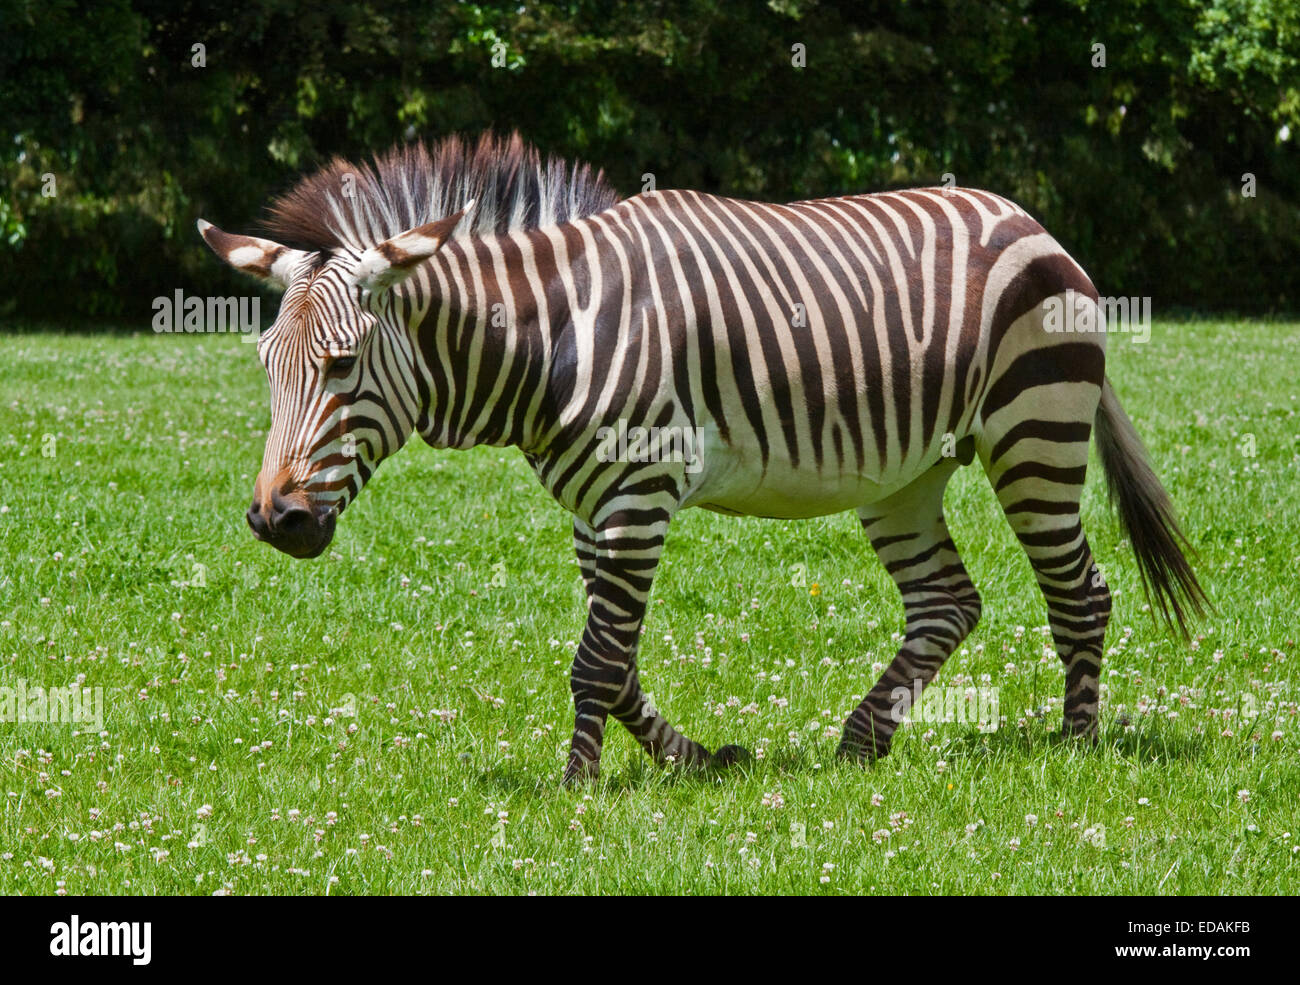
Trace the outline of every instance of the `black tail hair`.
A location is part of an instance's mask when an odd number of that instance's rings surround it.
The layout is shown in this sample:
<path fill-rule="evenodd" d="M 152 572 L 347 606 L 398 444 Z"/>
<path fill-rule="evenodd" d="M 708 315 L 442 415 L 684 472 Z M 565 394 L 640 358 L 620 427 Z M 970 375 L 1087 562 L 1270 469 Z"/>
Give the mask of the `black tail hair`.
<path fill-rule="evenodd" d="M 1133 548 L 1145 594 L 1158 607 L 1166 625 L 1177 628 L 1186 639 L 1188 612 L 1201 616 L 1210 605 L 1183 551 L 1189 546 L 1177 522 L 1170 499 L 1150 465 L 1145 448 L 1107 379 L 1104 383 L 1095 421 L 1095 436 L 1112 503 L 1116 506 L 1121 525 Z"/>

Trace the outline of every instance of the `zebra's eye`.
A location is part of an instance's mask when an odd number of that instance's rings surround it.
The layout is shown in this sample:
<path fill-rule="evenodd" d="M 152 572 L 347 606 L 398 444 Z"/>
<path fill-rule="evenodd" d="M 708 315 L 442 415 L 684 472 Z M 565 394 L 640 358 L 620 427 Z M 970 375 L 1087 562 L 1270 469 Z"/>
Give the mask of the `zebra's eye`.
<path fill-rule="evenodd" d="M 345 374 L 351 370 L 357 360 L 355 356 L 343 356 L 332 359 L 328 366 L 327 371 L 328 375 L 341 375 Z"/>

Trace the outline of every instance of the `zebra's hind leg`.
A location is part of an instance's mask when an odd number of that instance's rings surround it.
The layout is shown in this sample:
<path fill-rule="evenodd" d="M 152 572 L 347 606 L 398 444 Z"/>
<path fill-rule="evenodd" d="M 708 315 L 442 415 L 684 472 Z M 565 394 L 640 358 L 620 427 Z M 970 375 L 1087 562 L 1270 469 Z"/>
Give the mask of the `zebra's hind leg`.
<path fill-rule="evenodd" d="M 636 655 L 646 604 L 668 526 L 664 510 L 618 512 L 593 529 L 580 521 L 575 522 L 575 545 L 589 595 L 588 621 L 572 667 L 571 684 L 575 707 L 575 729 L 563 780 L 566 785 L 597 777 L 607 715 L 613 714 L 653 758 L 692 766 L 729 764 L 744 753 L 737 747 L 726 747 L 711 755 L 705 747 L 680 735 L 650 702 L 640 685 Z"/>
<path fill-rule="evenodd" d="M 573 517 L 573 533 L 575 552 L 589 605 L 594 591 L 596 572 L 596 562 L 598 551 L 596 532 L 581 519 Z"/>
<path fill-rule="evenodd" d="M 1054 645 L 1066 671 L 1063 734 L 1097 737 L 1099 688 L 1104 636 L 1111 608 L 1111 593 L 1094 561 L 1080 521 L 1079 504 L 1085 479 L 1091 431 L 1103 381 L 1101 358 L 1076 344 L 1062 347 L 1059 360 L 1037 355 L 1029 382 L 1036 384 L 1057 376 L 1056 384 L 1021 386 L 1025 381 L 1017 376 L 1027 356 L 1011 362 L 994 386 L 1011 395 L 990 414 L 987 402 L 981 413 L 986 416 L 976 449 L 1005 515 L 1029 559 L 1047 606 Z"/>
<path fill-rule="evenodd" d="M 857 512 L 870 540 L 901 593 L 906 615 L 906 637 L 899 651 L 878 682 L 845 722 L 838 754 L 868 762 L 888 753 L 894 732 L 923 688 L 931 682 L 942 665 L 979 620 L 981 600 L 963 565 L 951 537 L 942 512 L 943 493 L 948 480 L 959 464 L 954 458 L 939 463 L 897 494 Z"/>
<path fill-rule="evenodd" d="M 1039 427 L 1018 429 L 1033 440 L 1016 441 L 1016 433 L 993 445 L 990 456 L 981 451 L 987 472 L 1010 525 L 1028 557 L 1048 608 L 1049 623 L 1057 652 L 1066 670 L 1063 735 L 1096 738 L 1099 707 L 1099 687 L 1104 637 L 1111 608 L 1111 596 L 1100 569 L 1096 566 L 1080 521 L 1078 506 L 1084 479 L 1088 450 L 1088 426 L 1047 422 L 1035 422 Z M 1048 439 L 1056 443 L 1049 461 L 1033 453 Z"/>

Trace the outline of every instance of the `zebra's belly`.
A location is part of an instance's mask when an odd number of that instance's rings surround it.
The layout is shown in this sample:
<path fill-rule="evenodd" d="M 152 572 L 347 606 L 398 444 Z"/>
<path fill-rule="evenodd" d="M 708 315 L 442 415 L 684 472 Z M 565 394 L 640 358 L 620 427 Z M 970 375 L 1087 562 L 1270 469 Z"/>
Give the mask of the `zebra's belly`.
<path fill-rule="evenodd" d="M 721 460 L 708 458 L 699 478 L 681 502 L 682 507 L 695 506 L 726 514 L 788 519 L 816 517 L 858 508 L 880 500 L 906 485 L 914 476 L 892 476 L 886 480 L 854 474 L 829 474 L 812 468 L 790 469 L 769 461 L 765 470 L 759 462 L 726 455 Z"/>

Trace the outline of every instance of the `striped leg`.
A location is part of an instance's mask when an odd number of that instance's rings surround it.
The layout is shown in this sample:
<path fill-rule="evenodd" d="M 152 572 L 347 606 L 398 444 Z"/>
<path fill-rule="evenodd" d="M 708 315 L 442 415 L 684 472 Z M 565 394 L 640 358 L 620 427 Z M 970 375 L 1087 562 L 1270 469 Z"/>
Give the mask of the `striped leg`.
<path fill-rule="evenodd" d="M 1047 528 L 1040 532 L 1017 533 L 1031 561 L 1038 583 L 1048 604 L 1049 622 L 1058 654 L 1066 669 L 1066 677 L 1062 734 L 1096 739 L 1099 707 L 1099 687 L 1104 637 L 1111 608 L 1111 596 L 1100 571 L 1095 564 L 1085 536 L 1076 516 L 1073 526 L 1068 528 Z"/>
<path fill-rule="evenodd" d="M 932 681 L 941 666 L 976 624 L 980 615 L 980 598 L 965 569 L 950 536 L 942 511 L 943 491 L 958 462 L 949 459 L 937 465 L 900 492 L 858 513 L 874 548 L 901 592 L 906 616 L 906 636 L 901 648 L 878 682 L 846 721 L 838 754 L 868 761 L 887 754 L 896 727 L 911 708 L 915 697 Z"/>
<path fill-rule="evenodd" d="M 1007 518 L 1027 555 L 1048 607 L 1049 622 L 1058 655 L 1066 667 L 1063 734 L 1096 737 L 1098 714 L 1098 694 L 1104 636 L 1111 608 L 1111 596 L 1100 571 L 1095 564 L 1080 521 L 1078 507 L 1087 465 L 1090 427 L 1087 423 L 1029 420 L 980 450 L 987 472 Z"/>
<path fill-rule="evenodd" d="M 1099 702 L 1098 694 L 1104 637 L 1111 607 L 1111 597 L 1103 576 L 1095 564 L 1078 515 L 1078 486 L 1072 492 L 1057 485 L 1055 507 L 1069 507 L 1068 512 L 1037 512 L 1026 505 L 1023 487 L 1033 480 L 1017 481 L 998 488 L 999 500 L 1030 561 L 1048 607 L 1049 622 L 1057 652 L 1066 669 L 1063 734 L 1096 738 Z"/>
<path fill-rule="evenodd" d="M 590 603 L 595 585 L 597 549 L 597 533 L 581 519 L 573 517 L 573 532 L 575 552 L 588 601 Z"/>
<path fill-rule="evenodd" d="M 692 765 L 725 764 L 737 757 L 737 747 L 725 747 L 712 757 L 705 747 L 680 735 L 648 701 L 640 686 L 636 654 L 646 603 L 668 525 L 667 518 L 643 520 L 644 515 L 627 512 L 611 516 L 592 536 L 585 525 L 575 523 L 575 537 L 584 574 L 590 569 L 588 621 L 572 667 L 571 684 L 575 705 L 575 730 L 563 780 L 565 784 L 597 776 L 607 716 L 612 713 L 659 763 L 672 756 L 675 762 Z M 583 560 L 584 549 L 595 546 L 589 563 Z M 662 517 L 663 511 L 652 511 L 652 517 Z"/>

